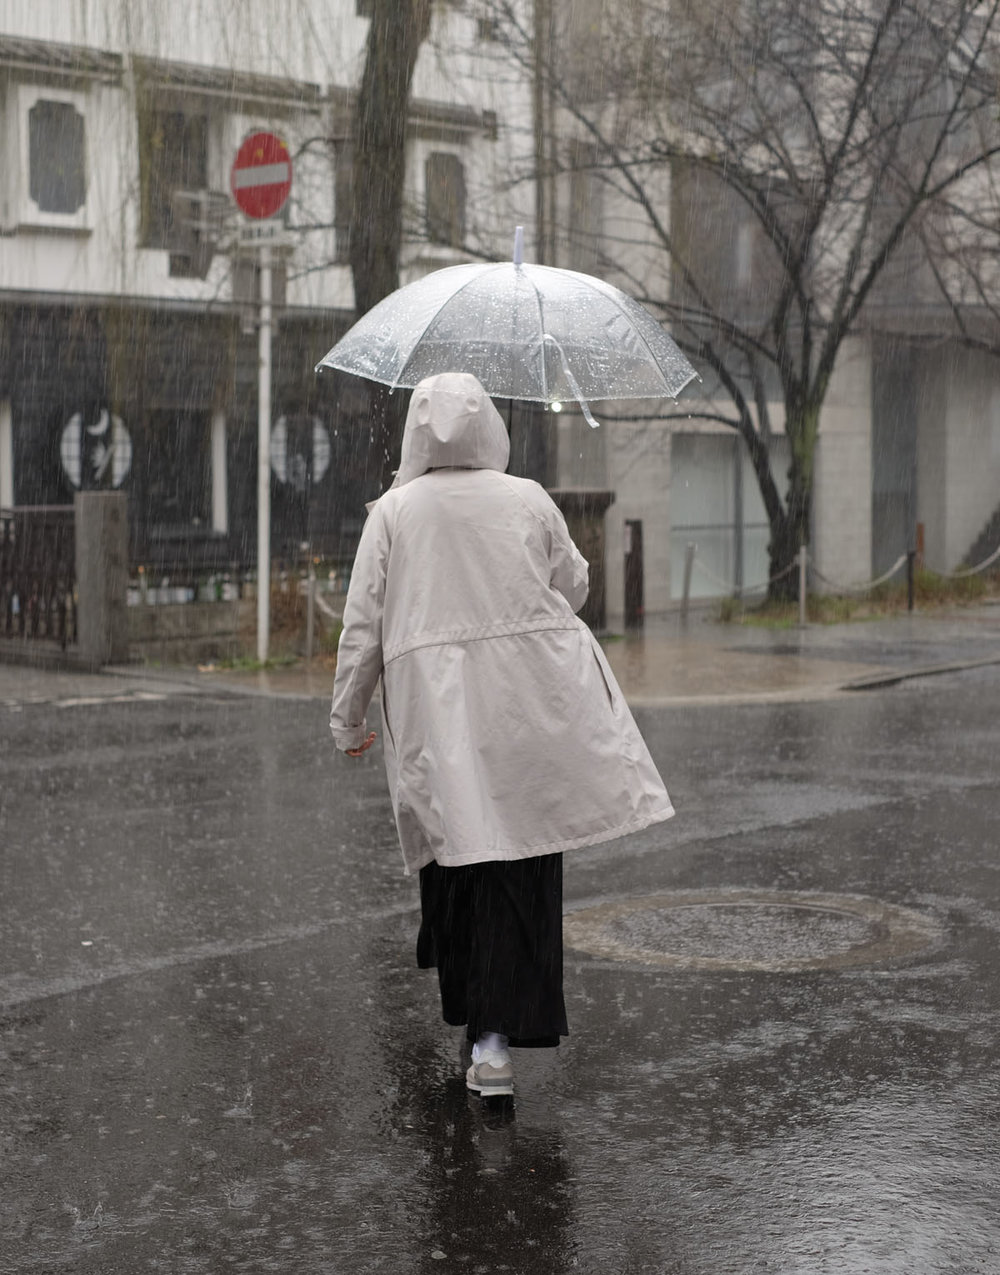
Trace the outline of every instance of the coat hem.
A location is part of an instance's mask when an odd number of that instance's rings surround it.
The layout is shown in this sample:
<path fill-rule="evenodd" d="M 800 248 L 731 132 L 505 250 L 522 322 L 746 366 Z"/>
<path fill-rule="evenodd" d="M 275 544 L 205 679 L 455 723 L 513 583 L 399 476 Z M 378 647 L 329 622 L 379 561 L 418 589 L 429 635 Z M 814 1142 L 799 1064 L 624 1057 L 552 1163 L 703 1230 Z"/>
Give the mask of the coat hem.
<path fill-rule="evenodd" d="M 673 817 L 676 812 L 670 803 L 651 814 L 615 827 L 586 835 L 508 851 L 478 852 L 450 856 L 443 867 L 458 866 L 479 862 L 527 859 L 550 853 L 557 853 L 599 844 L 626 836 Z M 404 857 L 404 876 L 410 876 L 437 859 L 431 850 L 410 862 Z"/>

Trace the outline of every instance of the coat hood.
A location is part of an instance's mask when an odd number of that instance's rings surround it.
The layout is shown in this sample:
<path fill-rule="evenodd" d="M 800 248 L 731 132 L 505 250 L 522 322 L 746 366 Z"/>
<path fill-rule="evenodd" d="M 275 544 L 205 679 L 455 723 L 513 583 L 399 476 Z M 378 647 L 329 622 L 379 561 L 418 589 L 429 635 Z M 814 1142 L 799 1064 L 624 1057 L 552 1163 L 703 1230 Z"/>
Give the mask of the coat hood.
<path fill-rule="evenodd" d="M 400 465 L 393 487 L 406 483 L 434 468 L 446 467 L 506 470 L 509 459 L 509 439 L 504 421 L 478 379 L 469 373 L 443 373 L 422 380 L 413 391 L 404 428 Z"/>

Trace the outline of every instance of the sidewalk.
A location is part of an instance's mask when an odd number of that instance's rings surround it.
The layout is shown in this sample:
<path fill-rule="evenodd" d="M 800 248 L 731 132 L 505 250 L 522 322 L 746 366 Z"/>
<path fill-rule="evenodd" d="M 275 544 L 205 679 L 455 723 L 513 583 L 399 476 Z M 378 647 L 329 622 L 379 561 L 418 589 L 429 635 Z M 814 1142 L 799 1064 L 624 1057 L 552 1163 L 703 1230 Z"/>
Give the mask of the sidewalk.
<path fill-rule="evenodd" d="M 603 640 L 603 649 L 629 703 L 636 707 L 696 704 L 816 700 L 961 667 L 1000 663 L 1000 604 L 994 602 L 952 610 L 928 610 L 878 620 L 777 630 L 718 623 L 708 611 L 648 620 L 643 630 Z M 94 674 L 0 664 L 0 706 L 42 702 L 73 706 L 96 702 L 160 699 L 180 693 L 242 694 L 326 700 L 330 697 L 333 675 L 328 660 L 258 672 L 180 667 L 119 666 Z"/>
<path fill-rule="evenodd" d="M 793 701 L 820 699 L 952 669 L 986 663 L 1000 663 L 1000 604 L 986 604 L 962 609 L 905 613 L 879 620 L 776 629 L 721 623 L 705 613 L 692 615 L 686 622 L 678 616 L 649 622 L 643 631 L 604 644 L 608 659 L 630 704 L 637 707 L 686 703 Z"/>

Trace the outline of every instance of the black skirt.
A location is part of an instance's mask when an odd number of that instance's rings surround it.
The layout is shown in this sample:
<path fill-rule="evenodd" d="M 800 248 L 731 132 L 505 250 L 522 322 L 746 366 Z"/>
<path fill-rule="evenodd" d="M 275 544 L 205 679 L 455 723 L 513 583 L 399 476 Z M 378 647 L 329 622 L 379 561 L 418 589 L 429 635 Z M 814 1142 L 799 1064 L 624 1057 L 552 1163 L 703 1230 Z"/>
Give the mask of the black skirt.
<path fill-rule="evenodd" d="M 437 967 L 444 1020 L 454 1026 L 466 1025 L 470 1042 L 489 1030 L 508 1036 L 513 1047 L 554 1047 L 568 1031 L 563 993 L 562 922 L 562 855 L 558 853 L 521 860 L 485 862 L 449 868 L 431 863 L 419 870 L 422 922 L 416 947 L 419 968 Z"/>

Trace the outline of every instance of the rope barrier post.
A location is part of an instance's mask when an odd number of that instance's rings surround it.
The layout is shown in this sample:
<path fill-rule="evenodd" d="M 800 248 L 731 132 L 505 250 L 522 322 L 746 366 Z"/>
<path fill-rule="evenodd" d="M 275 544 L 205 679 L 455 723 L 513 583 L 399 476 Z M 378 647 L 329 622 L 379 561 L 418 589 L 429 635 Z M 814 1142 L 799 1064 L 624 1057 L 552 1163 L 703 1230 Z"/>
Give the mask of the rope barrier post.
<path fill-rule="evenodd" d="M 906 556 L 907 582 L 907 608 L 910 613 L 914 610 L 915 596 L 915 564 L 917 555 L 915 550 L 909 550 Z"/>
<path fill-rule="evenodd" d="M 806 627 L 806 593 L 807 571 L 807 550 L 805 545 L 801 545 L 799 551 L 799 627 Z"/>
<path fill-rule="evenodd" d="M 683 619 L 687 618 L 690 594 L 691 579 L 696 545 L 689 541 L 685 548 L 685 555 L 681 615 Z"/>

